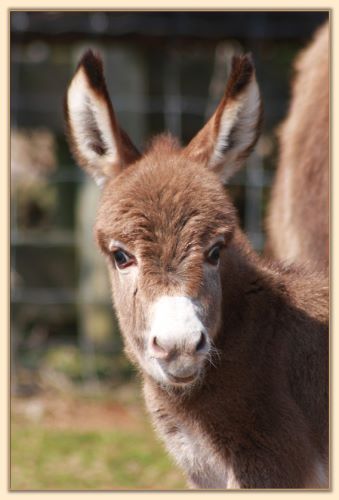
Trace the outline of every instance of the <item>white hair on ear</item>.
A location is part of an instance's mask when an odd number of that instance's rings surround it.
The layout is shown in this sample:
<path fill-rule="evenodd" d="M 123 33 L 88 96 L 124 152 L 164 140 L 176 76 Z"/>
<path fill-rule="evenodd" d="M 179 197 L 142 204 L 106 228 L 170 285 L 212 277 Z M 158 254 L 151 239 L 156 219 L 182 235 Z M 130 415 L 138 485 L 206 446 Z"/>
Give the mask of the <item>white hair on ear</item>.
<path fill-rule="evenodd" d="M 105 171 L 109 165 L 115 164 L 118 160 L 118 151 L 113 132 L 109 108 L 104 98 L 97 94 L 90 86 L 83 68 L 80 67 L 72 81 L 67 94 L 67 101 L 69 120 L 69 125 L 77 148 L 82 158 L 86 163 L 98 185 L 103 185 L 106 179 Z"/>
<path fill-rule="evenodd" d="M 255 139 L 257 134 L 258 122 L 260 116 L 261 104 L 259 89 L 254 74 L 251 81 L 244 91 L 227 105 L 227 103 L 221 116 L 219 128 L 213 152 L 209 162 L 208 167 L 212 169 L 219 165 L 227 162 L 227 166 L 221 174 L 224 182 L 231 176 L 238 167 L 242 160 L 241 153 L 251 146 Z"/>
<path fill-rule="evenodd" d="M 253 149 L 259 135 L 262 112 L 261 99 L 256 79 L 254 65 L 250 54 L 233 56 L 231 69 L 224 95 L 215 112 L 204 126 L 187 145 L 184 152 L 190 159 L 202 164 L 217 173 L 223 183 L 242 165 Z"/>

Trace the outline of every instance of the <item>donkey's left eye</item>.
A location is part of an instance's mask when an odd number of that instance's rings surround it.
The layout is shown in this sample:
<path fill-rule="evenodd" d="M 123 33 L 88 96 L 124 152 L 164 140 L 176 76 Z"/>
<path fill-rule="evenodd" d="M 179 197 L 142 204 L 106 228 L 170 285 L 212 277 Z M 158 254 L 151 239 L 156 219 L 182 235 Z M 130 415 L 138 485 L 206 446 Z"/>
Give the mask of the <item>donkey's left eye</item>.
<path fill-rule="evenodd" d="M 119 269 L 123 269 L 135 263 L 135 258 L 129 255 L 125 252 L 119 249 L 113 252 L 113 257 L 116 264 Z"/>
<path fill-rule="evenodd" d="M 213 246 L 209 251 L 206 259 L 209 263 L 213 265 L 217 265 L 219 261 L 221 248 L 220 244 Z"/>

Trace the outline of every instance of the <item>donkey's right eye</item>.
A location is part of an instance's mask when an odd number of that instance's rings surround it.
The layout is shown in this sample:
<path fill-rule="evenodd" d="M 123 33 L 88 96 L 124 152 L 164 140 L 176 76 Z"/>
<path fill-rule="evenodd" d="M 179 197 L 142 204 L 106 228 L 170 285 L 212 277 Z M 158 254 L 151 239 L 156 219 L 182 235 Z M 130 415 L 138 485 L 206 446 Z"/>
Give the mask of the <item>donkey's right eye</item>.
<path fill-rule="evenodd" d="M 113 252 L 113 258 L 116 264 L 116 265 L 119 269 L 123 269 L 135 263 L 135 258 L 129 255 L 125 252 L 119 249 Z"/>

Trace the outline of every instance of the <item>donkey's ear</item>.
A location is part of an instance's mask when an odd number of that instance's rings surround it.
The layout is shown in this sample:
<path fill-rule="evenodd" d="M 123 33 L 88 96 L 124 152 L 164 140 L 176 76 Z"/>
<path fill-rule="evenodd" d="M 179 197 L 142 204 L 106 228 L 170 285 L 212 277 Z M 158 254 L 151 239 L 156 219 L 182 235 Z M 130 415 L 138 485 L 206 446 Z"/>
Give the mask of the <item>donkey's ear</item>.
<path fill-rule="evenodd" d="M 75 160 L 91 175 L 101 187 L 107 180 L 121 171 L 124 167 L 137 160 L 141 156 L 125 132 L 118 125 L 108 93 L 105 81 L 102 62 L 99 56 L 89 50 L 83 56 L 78 66 L 75 74 L 68 88 L 65 100 L 65 115 L 67 131 L 70 144 Z"/>
<path fill-rule="evenodd" d="M 199 133 L 195 136 L 184 150 L 184 154 L 214 170 L 219 174 L 224 182 L 239 168 L 255 146 L 259 134 L 262 115 L 262 106 L 253 63 L 250 54 L 233 57 L 231 71 L 224 95 L 216 111 Z"/>

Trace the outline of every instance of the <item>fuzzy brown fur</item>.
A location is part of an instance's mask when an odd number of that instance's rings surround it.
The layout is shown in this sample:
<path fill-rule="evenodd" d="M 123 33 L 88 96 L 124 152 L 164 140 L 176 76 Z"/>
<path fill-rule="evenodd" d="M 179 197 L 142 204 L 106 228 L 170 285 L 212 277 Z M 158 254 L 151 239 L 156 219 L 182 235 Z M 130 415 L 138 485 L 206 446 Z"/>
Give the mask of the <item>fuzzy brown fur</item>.
<path fill-rule="evenodd" d="M 280 131 L 280 156 L 276 178 L 273 188 L 272 200 L 268 212 L 268 249 L 273 257 L 284 261 L 306 263 L 316 268 L 327 268 L 329 260 L 329 27 L 326 23 L 317 33 L 311 45 L 299 55 L 295 64 L 296 76 L 293 86 L 291 103 L 289 113 Z"/>

